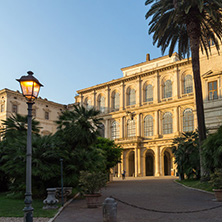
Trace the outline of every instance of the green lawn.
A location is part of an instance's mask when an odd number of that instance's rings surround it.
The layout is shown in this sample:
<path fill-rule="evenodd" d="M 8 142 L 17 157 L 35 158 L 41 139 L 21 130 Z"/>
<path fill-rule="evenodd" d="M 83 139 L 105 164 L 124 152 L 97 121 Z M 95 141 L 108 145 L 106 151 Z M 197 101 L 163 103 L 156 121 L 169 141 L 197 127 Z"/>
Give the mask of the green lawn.
<path fill-rule="evenodd" d="M 24 215 L 23 208 L 24 210 L 24 200 L 22 199 L 15 199 L 9 198 L 7 197 L 7 193 L 0 193 L 0 217 L 23 217 Z M 36 217 L 46 217 L 50 218 L 54 216 L 57 213 L 58 209 L 54 210 L 44 210 L 42 209 L 43 205 L 43 200 L 39 200 L 34 199 L 32 205 L 34 209 L 33 216 Z"/>
<path fill-rule="evenodd" d="M 183 181 L 177 180 L 175 181 L 186 186 L 199 189 L 212 192 L 212 188 L 211 183 L 210 185 L 207 181 L 201 182 L 200 180 L 192 179 L 188 179 L 184 180 L 181 180 Z"/>

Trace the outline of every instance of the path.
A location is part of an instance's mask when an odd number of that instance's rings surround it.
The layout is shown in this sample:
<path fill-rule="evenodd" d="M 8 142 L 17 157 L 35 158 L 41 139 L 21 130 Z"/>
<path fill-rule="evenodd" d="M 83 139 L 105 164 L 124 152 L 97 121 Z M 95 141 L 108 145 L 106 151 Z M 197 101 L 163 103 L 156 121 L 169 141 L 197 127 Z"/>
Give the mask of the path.
<path fill-rule="evenodd" d="M 144 208 L 171 212 L 173 213 L 158 213 L 140 209 L 118 202 L 117 208 L 118 222 L 169 222 L 213 222 L 222 222 L 222 207 L 208 211 L 206 210 L 196 213 L 180 213 L 174 214 L 173 212 L 189 211 L 207 209 L 214 207 L 222 206 L 222 203 L 220 203 L 213 201 L 214 197 L 212 194 L 202 192 L 186 188 L 173 182 L 171 178 L 166 179 L 152 178 L 144 180 L 133 180 L 115 181 L 109 184 L 106 189 L 103 190 L 101 200 L 101 205 L 105 198 L 111 195 L 129 204 Z M 85 200 L 75 200 L 70 204 L 69 204 L 55 220 L 54 222 L 102 222 L 102 206 L 96 209 L 90 209 L 86 208 Z"/>

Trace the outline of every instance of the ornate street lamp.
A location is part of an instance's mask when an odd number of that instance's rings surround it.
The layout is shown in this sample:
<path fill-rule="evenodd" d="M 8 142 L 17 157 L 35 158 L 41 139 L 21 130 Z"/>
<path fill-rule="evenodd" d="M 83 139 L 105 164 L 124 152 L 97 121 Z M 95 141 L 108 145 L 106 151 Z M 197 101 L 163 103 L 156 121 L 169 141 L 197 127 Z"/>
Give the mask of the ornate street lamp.
<path fill-rule="evenodd" d="M 34 77 L 33 76 L 33 72 L 29 71 L 27 76 L 23 76 L 19 79 L 16 80 L 20 83 L 20 84 L 23 96 L 26 98 L 28 106 L 28 119 L 27 140 L 27 144 L 26 165 L 26 185 L 25 202 L 24 200 L 25 206 L 24 210 L 25 214 L 24 217 L 24 221 L 28 222 L 32 222 L 33 220 L 33 215 L 32 215 L 34 208 L 33 210 L 32 203 L 32 187 L 31 183 L 32 165 L 32 140 L 31 136 L 32 132 L 32 106 L 34 103 L 35 99 L 37 99 L 39 93 L 40 87 L 44 86 Z"/>

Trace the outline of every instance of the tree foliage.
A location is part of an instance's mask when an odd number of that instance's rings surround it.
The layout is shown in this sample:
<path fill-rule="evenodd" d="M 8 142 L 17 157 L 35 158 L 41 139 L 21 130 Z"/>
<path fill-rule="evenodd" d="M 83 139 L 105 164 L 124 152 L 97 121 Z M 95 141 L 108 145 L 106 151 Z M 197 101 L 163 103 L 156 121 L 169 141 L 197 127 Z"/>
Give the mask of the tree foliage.
<path fill-rule="evenodd" d="M 120 146 L 121 145 L 116 145 L 113 140 L 112 140 L 105 138 L 99 137 L 96 142 L 95 147 L 100 149 L 104 152 L 103 153 L 105 160 L 105 170 L 108 171 L 117 164 L 121 162 L 121 154 L 123 150 Z"/>
<path fill-rule="evenodd" d="M 220 128 L 214 133 L 208 136 L 203 145 L 203 155 L 205 166 L 206 169 L 208 173 L 214 173 L 215 169 L 220 168 L 222 169 L 222 126 L 220 126 Z"/>
<path fill-rule="evenodd" d="M 175 157 L 175 162 L 177 165 L 177 169 L 181 179 L 184 179 L 185 174 L 187 178 L 199 178 L 200 176 L 200 168 L 199 151 L 198 147 L 199 145 L 198 138 L 198 134 L 195 132 L 186 132 L 188 133 L 183 133 L 182 136 L 178 137 L 173 140 L 172 147 L 172 152 L 174 153 Z"/>
<path fill-rule="evenodd" d="M 58 126 L 57 136 L 61 138 L 63 138 L 65 144 L 72 147 L 69 147 L 73 150 L 77 147 L 83 147 L 87 148 L 96 141 L 97 137 L 98 135 L 99 137 L 99 129 L 101 122 L 101 118 L 98 117 L 98 114 L 100 114 L 100 111 L 93 109 L 95 108 L 87 109 L 83 106 L 79 105 L 73 105 L 73 110 L 67 110 L 62 113 L 63 114 L 59 116 L 59 120 L 57 121 L 56 122 Z"/>
<path fill-rule="evenodd" d="M 98 117 L 99 111 L 92 109 L 86 109 L 82 106 L 74 105 L 74 110 L 63 112 L 57 122 L 58 126 L 58 130 L 54 135 L 42 136 L 39 133 L 39 123 L 33 119 L 32 138 L 32 190 L 34 196 L 41 196 L 45 194 L 46 188 L 51 187 L 56 187 L 60 186 L 60 159 L 63 158 L 63 172 L 64 186 L 78 186 L 79 182 L 80 171 L 87 171 L 107 174 L 107 170 L 112 167 L 120 161 L 121 151 L 120 147 L 114 144 L 114 142 L 103 138 L 96 139 L 99 134 L 100 118 Z M 6 186 L 1 186 L 1 191 L 8 189 L 12 192 L 20 193 L 24 194 L 25 190 L 26 160 L 27 125 L 26 117 L 17 115 L 9 118 L 4 122 L 4 126 L 3 139 L 0 143 L 0 179 Z"/>
<path fill-rule="evenodd" d="M 18 114 L 8 118 L 4 123 L 4 135 L 3 139 L 0 143 L 0 171 L 2 171 L 6 177 L 5 183 L 8 185 L 8 189 L 12 192 L 19 192 L 24 193 L 25 189 L 26 165 L 26 152 L 27 130 L 27 118 Z M 33 189 L 33 196 L 40 196 L 44 194 L 47 187 L 52 186 L 59 186 L 59 177 L 60 173 L 59 162 L 59 157 L 57 156 L 55 139 L 52 135 L 46 136 L 41 136 L 37 133 L 39 133 L 39 127 L 38 129 L 39 122 L 33 120 L 32 137 L 32 167 Z"/>
<path fill-rule="evenodd" d="M 27 135 L 27 115 L 25 116 L 23 116 L 19 114 L 13 114 L 5 120 L 2 120 L 2 125 L 4 126 L 1 130 L 1 135 L 3 138 L 10 137 L 14 138 L 15 134 L 19 134 L 21 136 Z M 34 119 L 32 119 L 32 134 L 39 134 L 40 128 L 41 128 L 39 125 L 40 123 Z"/>
<path fill-rule="evenodd" d="M 78 105 L 73 105 L 73 110 L 67 110 L 63 112 L 60 116 L 58 121 L 55 122 L 58 124 L 57 132 L 55 135 L 59 142 L 58 146 L 59 146 L 61 150 L 59 155 L 64 159 L 64 180 L 68 185 L 73 186 L 78 184 L 79 176 L 80 171 L 85 171 L 89 169 L 95 170 L 104 168 L 105 164 L 103 154 L 101 150 L 93 147 L 97 140 L 97 136 L 99 135 L 99 129 L 101 122 L 101 118 L 99 118 L 100 111 L 98 111 L 93 108 L 87 110 L 84 106 Z"/>
<path fill-rule="evenodd" d="M 196 44 L 201 47 L 202 51 L 204 50 L 206 52 L 207 56 L 211 50 L 210 45 L 210 41 L 214 42 L 217 49 L 219 50 L 219 41 L 221 41 L 222 31 L 222 16 L 221 12 L 222 6 L 222 2 L 217 0 L 146 0 L 145 5 L 152 4 L 150 10 L 146 14 L 146 19 L 152 17 L 150 23 L 149 34 L 153 33 L 153 41 L 155 45 L 157 42 L 157 47 L 161 47 L 163 54 L 169 46 L 169 55 L 172 55 L 176 46 L 178 46 L 178 53 L 181 59 L 187 55 L 189 57 L 190 53 L 190 49 L 194 43 L 192 41 L 192 35 L 195 31 L 197 35 L 196 37 L 198 41 Z"/>

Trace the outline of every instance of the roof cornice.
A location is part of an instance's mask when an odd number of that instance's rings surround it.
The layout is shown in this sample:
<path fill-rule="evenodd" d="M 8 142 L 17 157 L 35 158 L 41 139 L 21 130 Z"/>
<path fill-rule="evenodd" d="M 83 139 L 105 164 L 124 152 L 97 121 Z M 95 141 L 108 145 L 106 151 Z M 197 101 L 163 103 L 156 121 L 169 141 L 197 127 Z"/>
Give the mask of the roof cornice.
<path fill-rule="evenodd" d="M 101 89 L 111 86 L 117 85 L 122 83 L 131 81 L 136 79 L 142 77 L 148 76 L 158 72 L 161 72 L 172 69 L 176 67 L 179 67 L 191 64 L 192 62 L 193 61 L 189 58 L 190 59 L 185 59 L 177 61 L 158 67 L 152 68 L 154 69 L 147 70 L 140 72 L 127 76 L 116 79 L 103 83 L 95 85 L 94 86 L 83 89 L 77 91 L 78 94 L 87 93 Z M 137 65 L 139 65 L 138 63 Z"/>

